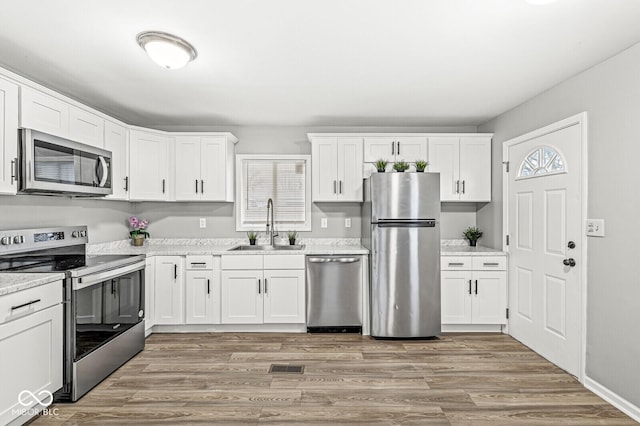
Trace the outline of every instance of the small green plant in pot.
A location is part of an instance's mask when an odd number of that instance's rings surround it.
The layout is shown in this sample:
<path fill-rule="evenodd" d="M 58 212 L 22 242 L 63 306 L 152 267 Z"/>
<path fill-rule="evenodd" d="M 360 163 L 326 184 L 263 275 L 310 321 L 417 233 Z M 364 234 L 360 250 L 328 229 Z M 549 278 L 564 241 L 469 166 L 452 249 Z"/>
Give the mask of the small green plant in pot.
<path fill-rule="evenodd" d="M 428 162 L 423 160 L 416 160 L 415 163 L 416 171 L 419 172 L 424 172 L 426 167 L 428 166 Z"/>
<path fill-rule="evenodd" d="M 476 246 L 477 242 L 478 239 L 482 237 L 483 233 L 480 229 L 474 226 L 471 226 L 466 229 L 463 233 L 463 234 L 469 241 L 470 246 Z"/>
<path fill-rule="evenodd" d="M 378 172 L 383 173 L 386 171 L 387 161 L 383 159 L 379 159 L 375 164 L 375 166 Z"/>
<path fill-rule="evenodd" d="M 402 172 L 406 171 L 410 167 L 408 163 L 404 161 L 398 161 L 400 162 L 396 162 L 393 167 L 396 172 Z"/>
<path fill-rule="evenodd" d="M 289 232 L 288 233 L 288 237 L 290 245 L 295 245 L 297 237 L 297 235 L 298 235 L 296 231 L 291 231 Z"/>
<path fill-rule="evenodd" d="M 247 236 L 249 240 L 250 245 L 255 245 L 258 235 L 258 233 L 254 231 L 248 231 L 247 234 Z"/>

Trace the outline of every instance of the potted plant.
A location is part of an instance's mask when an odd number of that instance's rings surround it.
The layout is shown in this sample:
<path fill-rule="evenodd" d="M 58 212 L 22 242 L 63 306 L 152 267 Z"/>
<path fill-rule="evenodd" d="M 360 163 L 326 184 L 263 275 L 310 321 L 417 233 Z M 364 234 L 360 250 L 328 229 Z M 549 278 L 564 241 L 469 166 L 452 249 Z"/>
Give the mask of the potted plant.
<path fill-rule="evenodd" d="M 463 233 L 463 234 L 469 241 L 470 246 L 474 247 L 475 245 L 476 247 L 477 240 L 482 237 L 483 233 L 480 229 L 474 226 L 471 226 L 466 229 Z"/>
<path fill-rule="evenodd" d="M 249 240 L 250 245 L 256 245 L 256 241 L 258 236 L 258 233 L 254 231 L 249 231 L 246 233 Z"/>
<path fill-rule="evenodd" d="M 424 171 L 428 164 L 428 162 L 423 160 L 416 160 L 415 162 L 416 172 L 424 172 Z"/>
<path fill-rule="evenodd" d="M 136 216 L 131 216 L 128 220 L 131 229 L 130 234 L 131 241 L 134 246 L 142 246 L 146 237 L 150 237 L 150 235 L 146 229 L 149 223 L 149 221 L 145 219 L 143 220 L 138 219 Z"/>
<path fill-rule="evenodd" d="M 295 245 L 297 236 L 297 232 L 295 231 L 292 231 L 288 232 L 288 237 L 290 245 Z"/>
<path fill-rule="evenodd" d="M 379 159 L 375 164 L 375 166 L 377 170 L 377 172 L 383 173 L 386 171 L 387 161 L 383 159 Z"/>
<path fill-rule="evenodd" d="M 409 167 L 409 164 L 406 162 L 401 160 L 401 161 L 396 162 L 393 167 L 393 169 L 397 172 L 402 172 L 406 171 Z"/>

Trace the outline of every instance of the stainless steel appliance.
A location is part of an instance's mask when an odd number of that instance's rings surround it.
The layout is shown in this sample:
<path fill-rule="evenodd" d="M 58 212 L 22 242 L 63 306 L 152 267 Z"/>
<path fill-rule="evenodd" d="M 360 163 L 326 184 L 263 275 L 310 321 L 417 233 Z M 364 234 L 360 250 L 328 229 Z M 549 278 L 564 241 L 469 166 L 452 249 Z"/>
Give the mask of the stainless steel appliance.
<path fill-rule="evenodd" d="M 307 308 L 307 327 L 309 332 L 361 332 L 362 326 L 362 263 L 359 256 L 307 256 L 306 262 Z"/>
<path fill-rule="evenodd" d="M 20 129 L 20 169 L 19 190 L 23 193 L 54 195 L 95 196 L 105 196 L 112 193 L 111 152 L 106 150 L 61 138 L 30 129 Z"/>
<path fill-rule="evenodd" d="M 62 272 L 66 274 L 63 287 L 64 337 L 64 387 L 54 395 L 57 401 L 75 401 L 144 348 L 144 255 L 86 256 L 86 245 L 88 238 L 86 226 L 0 231 L 0 272 Z"/>
<path fill-rule="evenodd" d="M 440 213 L 439 174 L 427 173 L 376 173 L 364 180 L 364 198 L 362 227 L 363 243 L 370 251 L 371 333 L 373 337 L 405 338 L 438 336 L 441 330 L 440 289 Z"/>

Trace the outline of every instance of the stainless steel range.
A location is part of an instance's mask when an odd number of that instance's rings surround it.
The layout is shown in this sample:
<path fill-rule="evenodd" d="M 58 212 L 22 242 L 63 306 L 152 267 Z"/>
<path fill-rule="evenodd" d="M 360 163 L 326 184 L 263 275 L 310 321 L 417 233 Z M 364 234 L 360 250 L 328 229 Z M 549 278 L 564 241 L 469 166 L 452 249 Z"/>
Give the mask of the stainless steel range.
<path fill-rule="evenodd" d="M 65 325 L 64 344 L 64 387 L 54 395 L 57 401 L 75 401 L 83 395 L 144 348 L 144 273 L 145 263 L 143 255 L 86 256 L 86 245 L 88 238 L 86 226 L 0 231 L 0 272 L 64 272 L 66 276 L 63 288 L 64 321 Z"/>

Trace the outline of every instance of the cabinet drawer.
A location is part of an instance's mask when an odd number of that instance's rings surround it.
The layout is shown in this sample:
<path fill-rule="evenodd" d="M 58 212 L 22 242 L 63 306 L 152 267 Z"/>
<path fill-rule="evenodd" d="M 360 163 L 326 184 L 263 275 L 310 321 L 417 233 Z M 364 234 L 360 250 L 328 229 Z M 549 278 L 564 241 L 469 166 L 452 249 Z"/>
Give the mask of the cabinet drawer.
<path fill-rule="evenodd" d="M 441 256 L 441 270 L 472 270 L 472 256 Z"/>
<path fill-rule="evenodd" d="M 264 269 L 305 269 L 305 259 L 304 255 L 270 255 L 268 256 L 264 256 Z"/>
<path fill-rule="evenodd" d="M 473 262 L 472 270 L 506 270 L 506 256 L 472 256 Z"/>
<path fill-rule="evenodd" d="M 186 270 L 211 270 L 213 262 L 213 255 L 187 255 L 186 258 Z"/>
<path fill-rule="evenodd" d="M 39 311 L 62 302 L 62 282 L 59 281 L 23 290 L 0 297 L 0 324 L 14 319 L 19 318 L 31 313 Z"/>
<path fill-rule="evenodd" d="M 221 269 L 226 270 L 240 270 L 263 269 L 263 255 L 232 255 L 224 256 L 224 254 L 221 258 Z"/>

